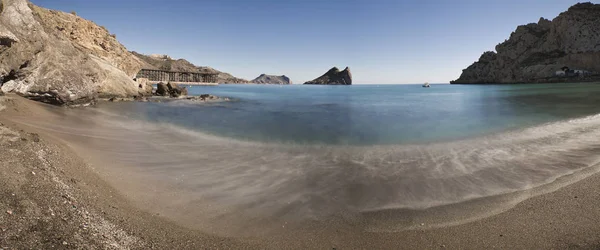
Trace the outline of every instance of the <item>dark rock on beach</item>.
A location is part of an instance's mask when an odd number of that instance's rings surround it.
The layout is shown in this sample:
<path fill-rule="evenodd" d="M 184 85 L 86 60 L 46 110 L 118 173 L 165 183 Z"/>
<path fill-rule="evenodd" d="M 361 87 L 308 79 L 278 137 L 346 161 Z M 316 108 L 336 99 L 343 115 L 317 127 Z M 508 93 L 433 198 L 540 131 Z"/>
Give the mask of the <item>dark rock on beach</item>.
<path fill-rule="evenodd" d="M 170 82 L 166 84 L 162 83 L 158 83 L 157 85 L 156 94 L 158 96 L 168 96 L 176 98 L 182 96 L 186 96 L 188 93 L 187 88 L 178 86 L 176 83 Z"/>
<path fill-rule="evenodd" d="M 181 96 L 185 87 L 179 87 L 176 83 L 170 82 L 168 83 L 167 84 L 167 88 L 168 86 L 169 93 L 171 97 L 177 97 Z M 187 93 L 187 90 L 186 91 Z"/>
<path fill-rule="evenodd" d="M 169 89 L 166 84 L 162 83 L 159 83 L 157 84 L 156 95 L 161 96 L 168 96 L 169 94 Z"/>
<path fill-rule="evenodd" d="M 226 97 L 220 97 L 212 95 L 207 94 L 203 94 L 199 96 L 190 96 L 185 98 L 186 100 L 203 101 L 220 101 L 218 100 L 225 101 L 229 101 L 230 99 Z"/>
<path fill-rule="evenodd" d="M 352 76 L 349 68 L 347 66 L 342 72 L 336 67 L 334 67 L 320 77 L 314 80 L 304 83 L 308 85 L 352 85 Z"/>
<path fill-rule="evenodd" d="M 225 97 L 221 97 L 207 94 L 201 94 L 203 95 L 195 96 L 182 96 L 175 98 L 168 96 L 159 96 L 151 98 L 145 98 L 137 101 L 148 102 L 146 101 L 155 102 L 166 102 L 182 100 L 201 102 L 211 102 L 230 101 L 230 98 Z"/>

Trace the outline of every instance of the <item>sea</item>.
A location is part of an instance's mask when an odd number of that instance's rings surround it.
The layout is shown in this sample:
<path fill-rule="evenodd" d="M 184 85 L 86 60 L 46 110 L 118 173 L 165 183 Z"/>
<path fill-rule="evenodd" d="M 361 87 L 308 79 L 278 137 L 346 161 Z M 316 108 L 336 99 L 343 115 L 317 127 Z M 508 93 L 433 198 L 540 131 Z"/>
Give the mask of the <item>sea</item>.
<path fill-rule="evenodd" d="M 217 87 L 189 86 L 191 95 L 209 94 L 231 98 L 230 102 L 203 104 L 183 101 L 166 103 L 132 103 L 109 105 L 105 108 L 138 119 L 161 123 L 167 123 L 217 136 L 259 142 L 295 144 L 352 145 L 382 145 L 419 144 L 455 140 L 520 129 L 563 120 L 583 117 L 600 113 L 600 84 L 542 84 L 520 85 L 458 85 L 438 84 L 426 89 L 419 85 L 375 85 L 336 86 L 268 85 L 221 85 Z"/>
<path fill-rule="evenodd" d="M 102 103 L 87 109 L 56 109 L 56 119 L 37 121 L 33 125 L 61 137 L 88 159 L 102 176 L 142 207 L 190 227 L 226 235 L 238 235 L 279 229 L 283 225 L 301 225 L 336 219 L 350 224 L 357 223 L 370 231 L 393 231 L 422 226 L 421 220 L 407 219 L 408 215 L 426 218 L 427 225 L 445 225 L 492 215 L 501 212 L 557 183 L 567 184 L 575 180 L 580 172 L 596 172 L 600 155 L 600 84 L 565 84 L 467 85 L 432 84 L 429 89 L 416 84 L 400 85 L 371 84 L 347 86 L 246 85 L 193 86 L 188 88 L 191 95 L 210 94 L 231 99 L 227 101 L 204 102 L 181 100 L 146 102 Z M 427 211 L 443 216 L 427 217 Z"/>

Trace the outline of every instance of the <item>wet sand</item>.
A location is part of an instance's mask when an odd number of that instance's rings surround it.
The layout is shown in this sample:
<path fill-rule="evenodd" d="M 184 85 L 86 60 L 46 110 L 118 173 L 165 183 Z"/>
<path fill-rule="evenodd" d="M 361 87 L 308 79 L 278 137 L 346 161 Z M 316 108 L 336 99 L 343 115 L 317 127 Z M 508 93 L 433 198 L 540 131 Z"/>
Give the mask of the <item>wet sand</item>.
<path fill-rule="evenodd" d="M 179 226 L 156 215 L 143 211 L 135 206 L 103 179 L 65 143 L 51 135 L 11 122 L 10 117 L 16 115 L 42 116 L 46 111 L 47 105 L 30 101 L 14 95 L 0 96 L 0 249 L 224 249 L 261 248 L 254 243 L 214 236 Z"/>
<path fill-rule="evenodd" d="M 80 248 L 88 244 L 100 248 L 171 248 L 203 248 L 342 249 L 377 249 L 484 248 L 579 248 L 598 249 L 600 244 L 600 179 L 594 167 L 578 173 L 579 177 L 570 177 L 558 180 L 567 186 L 555 184 L 516 194 L 517 198 L 497 197 L 499 202 L 475 201 L 423 210 L 395 210 L 366 213 L 359 218 L 338 214 L 324 220 L 310 221 L 270 231 L 262 235 L 222 237 L 209 230 L 202 230 L 178 221 L 168 214 L 156 213 L 145 204 L 136 202 L 136 196 L 149 195 L 141 189 L 126 190 L 126 186 L 118 186 L 96 168 L 99 163 L 89 151 L 78 149 L 81 145 L 66 142 L 53 134 L 22 123 L 14 123 L 14 117 L 28 116 L 32 119 L 43 119 L 47 112 L 45 105 L 28 101 L 15 96 L 1 97 L 4 110 L 0 111 L 0 121 L 9 132 L 2 133 L 2 152 L 16 150 L 22 152 L 16 156 L 3 154 L 0 158 L 3 173 L 0 180 L 10 188 L 1 191 L 8 197 L 17 194 L 14 203 L 2 198 L 0 205 L 0 247 L 19 247 L 48 248 L 53 245 L 70 248 Z M 53 152 L 50 160 L 31 161 L 41 149 Z M 389 222 L 404 221 L 413 226 L 396 231 Z M 378 229 L 391 226 L 391 230 L 369 230 L 374 221 L 379 222 Z M 68 215 L 56 220 L 48 208 Z M 505 205 L 502 199 L 516 200 L 518 204 Z M 111 232 L 121 232 L 109 237 L 112 241 L 101 241 Z M 105 232 L 95 228 L 105 228 L 107 223 L 114 227 Z M 25 203 L 32 203 L 30 210 L 18 206 Z M 21 166 L 22 170 L 12 171 L 16 162 Z M 47 161 L 51 166 L 35 171 Z M 75 209 L 69 197 L 77 197 Z M 481 216 L 466 216 L 477 211 Z M 41 221 L 45 226 L 31 227 Z M 40 138 L 36 143 L 31 133 Z M 10 215 L 1 210 L 14 211 Z M 18 138 L 15 142 L 5 138 Z M 223 220 L 223 224 L 236 222 Z M 81 215 L 92 214 L 87 219 Z M 67 183 L 68 189 L 59 183 Z M 32 178 L 43 178 L 44 182 Z M 35 185 L 46 185 L 40 189 Z M 64 195 L 69 189 L 72 194 Z M 446 223 L 439 223 L 441 217 Z"/>

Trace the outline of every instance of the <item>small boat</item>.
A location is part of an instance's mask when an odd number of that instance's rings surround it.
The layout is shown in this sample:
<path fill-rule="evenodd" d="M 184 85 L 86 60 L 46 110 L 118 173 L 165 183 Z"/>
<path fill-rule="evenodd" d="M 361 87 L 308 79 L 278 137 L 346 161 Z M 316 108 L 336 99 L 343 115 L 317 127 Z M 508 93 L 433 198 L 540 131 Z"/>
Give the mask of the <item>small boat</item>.
<path fill-rule="evenodd" d="M 427 88 L 431 87 L 430 86 L 430 84 L 426 82 L 426 83 L 423 84 L 422 87 Z"/>

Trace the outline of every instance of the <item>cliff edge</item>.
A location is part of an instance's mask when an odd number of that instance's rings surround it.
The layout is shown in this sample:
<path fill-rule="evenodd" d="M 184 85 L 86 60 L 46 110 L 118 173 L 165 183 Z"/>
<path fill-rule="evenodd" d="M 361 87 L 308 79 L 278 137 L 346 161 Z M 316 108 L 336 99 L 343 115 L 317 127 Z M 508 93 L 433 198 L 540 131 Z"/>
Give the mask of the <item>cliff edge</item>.
<path fill-rule="evenodd" d="M 496 52 L 492 51 L 485 52 L 477 61 L 464 70 L 459 78 L 451 83 L 457 84 L 480 83 L 528 83 L 551 82 L 596 81 L 600 79 L 600 49 L 600 4 L 580 3 L 571 7 L 551 21 L 540 17 L 539 22 L 520 26 L 511 34 L 509 39 L 495 47 Z"/>
<path fill-rule="evenodd" d="M 0 5 L 0 86 L 3 92 L 14 92 L 31 99 L 59 105 L 88 103 L 98 97 L 127 97 L 140 95 L 142 90 L 131 78 L 141 67 L 142 62 L 130 54 L 107 30 L 73 14 L 49 10 L 35 6 L 26 0 L 1 0 Z"/>

